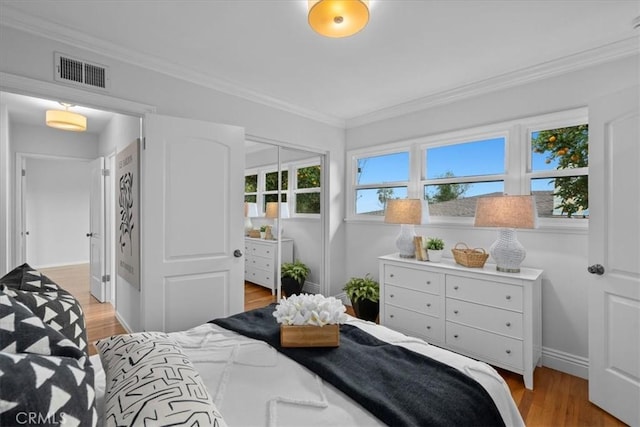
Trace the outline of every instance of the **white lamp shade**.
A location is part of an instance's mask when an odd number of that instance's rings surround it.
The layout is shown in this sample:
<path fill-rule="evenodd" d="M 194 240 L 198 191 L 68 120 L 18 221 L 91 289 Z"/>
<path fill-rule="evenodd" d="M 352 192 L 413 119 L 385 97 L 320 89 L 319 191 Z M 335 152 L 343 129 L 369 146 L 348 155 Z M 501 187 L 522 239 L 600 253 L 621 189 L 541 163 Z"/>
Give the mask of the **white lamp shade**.
<path fill-rule="evenodd" d="M 245 202 L 244 207 L 244 216 L 247 217 L 252 218 L 259 217 L 258 209 L 257 207 L 257 203 Z"/>
<path fill-rule="evenodd" d="M 66 110 L 46 110 L 46 126 L 69 131 L 74 131 L 79 132 L 86 131 L 87 125 L 87 120 L 85 116 Z"/>

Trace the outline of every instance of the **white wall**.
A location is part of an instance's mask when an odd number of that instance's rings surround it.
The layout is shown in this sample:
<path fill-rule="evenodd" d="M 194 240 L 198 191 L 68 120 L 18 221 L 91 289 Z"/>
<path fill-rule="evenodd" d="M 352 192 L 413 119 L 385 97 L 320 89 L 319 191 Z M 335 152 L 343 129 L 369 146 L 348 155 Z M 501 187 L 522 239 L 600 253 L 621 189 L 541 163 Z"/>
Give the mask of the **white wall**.
<path fill-rule="evenodd" d="M 6 274 L 10 269 L 11 262 L 9 255 L 11 251 L 11 245 L 10 219 L 12 216 L 9 207 L 12 206 L 10 195 L 12 194 L 10 185 L 11 181 L 9 174 L 10 170 L 10 157 L 9 124 L 8 111 L 5 104 L 0 104 L 0 188 L 0 217 L 5 220 L 0 222 L 0 276 Z"/>
<path fill-rule="evenodd" d="M 26 165 L 26 181 L 27 185 L 26 200 L 26 229 L 28 230 L 26 260 L 32 267 L 38 268 L 85 263 L 89 263 L 89 240 L 85 235 L 90 231 L 89 220 L 90 213 L 89 204 L 90 167 L 88 161 L 55 159 L 27 158 Z"/>
<path fill-rule="evenodd" d="M 366 147 L 536 115 L 586 106 L 590 100 L 636 83 L 639 75 L 637 56 L 528 84 L 476 97 L 356 128 L 347 131 L 347 149 Z M 587 375 L 588 357 L 588 324 L 586 277 L 588 236 L 587 230 L 547 229 L 518 231 L 519 239 L 528 252 L 523 265 L 543 269 L 542 297 L 544 364 L 558 369 L 583 376 Z M 394 241 L 399 229 L 387 225 L 358 222 L 350 222 L 346 227 L 347 275 L 362 275 L 369 272 L 378 277 L 376 257 L 396 251 Z M 471 246 L 488 248 L 495 239 L 495 233 L 466 226 L 442 226 L 429 225 L 418 228 L 417 234 L 443 237 L 449 250 L 459 241 L 467 243 Z"/>

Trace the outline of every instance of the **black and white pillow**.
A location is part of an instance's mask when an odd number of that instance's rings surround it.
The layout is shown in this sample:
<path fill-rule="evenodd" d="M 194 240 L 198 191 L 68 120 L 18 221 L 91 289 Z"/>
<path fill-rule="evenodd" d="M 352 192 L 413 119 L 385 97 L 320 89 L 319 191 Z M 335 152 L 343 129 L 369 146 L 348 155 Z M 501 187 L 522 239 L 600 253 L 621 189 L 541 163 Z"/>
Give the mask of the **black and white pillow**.
<path fill-rule="evenodd" d="M 153 426 L 186 425 L 202 425 L 222 427 L 227 425 L 212 401 L 209 393 L 199 374 L 177 343 L 164 333 L 148 332 L 113 336 L 96 343 L 106 375 L 106 385 L 104 426 L 124 426 L 143 425 L 153 419 Z"/>
<path fill-rule="evenodd" d="M 7 426 L 29 425 L 48 426 L 96 426 L 98 418 L 95 403 L 94 374 L 87 357 L 82 360 L 69 357 L 49 356 L 27 353 L 18 354 L 5 352 L 0 352 L 0 425 Z"/>
<path fill-rule="evenodd" d="M 0 351 L 11 353 L 32 353 L 44 355 L 63 356 L 79 359 L 86 359 L 86 353 L 80 350 L 76 344 L 58 331 L 48 325 L 27 307 L 13 298 L 5 291 L 0 287 Z"/>
<path fill-rule="evenodd" d="M 94 426 L 97 422 L 97 414 L 95 410 L 94 374 L 88 356 L 70 340 L 44 322 L 24 305 L 0 290 L 0 425 L 71 425 Z"/>
<path fill-rule="evenodd" d="M 26 263 L 25 263 L 15 268 L 0 279 L 0 284 L 6 285 L 8 288 L 36 292 L 42 292 L 57 291 L 61 289 L 55 282 L 43 274 L 33 268 Z"/>
<path fill-rule="evenodd" d="M 77 300 L 69 293 L 60 288 L 58 291 L 42 292 L 25 291 L 17 289 L 3 288 L 4 294 L 5 293 L 26 306 L 47 324 L 61 333 L 76 344 L 82 351 L 87 352 L 87 337 L 85 319 L 82 308 Z M 0 285 L 1 290 L 3 285 Z"/>

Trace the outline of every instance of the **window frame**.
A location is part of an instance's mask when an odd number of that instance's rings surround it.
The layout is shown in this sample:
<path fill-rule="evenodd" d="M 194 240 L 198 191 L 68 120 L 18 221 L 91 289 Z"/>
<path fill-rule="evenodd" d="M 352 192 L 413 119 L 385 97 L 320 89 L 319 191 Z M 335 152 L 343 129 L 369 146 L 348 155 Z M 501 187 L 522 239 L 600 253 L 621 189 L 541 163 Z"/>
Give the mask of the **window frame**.
<path fill-rule="evenodd" d="M 588 175 L 588 167 L 560 170 L 531 171 L 531 133 L 536 131 L 588 124 L 588 111 L 586 106 L 573 109 L 544 114 L 432 135 L 388 144 L 384 147 L 375 146 L 347 151 L 346 174 L 348 178 L 347 184 L 347 214 L 346 221 L 383 222 L 383 216 L 356 214 L 356 194 L 359 189 L 403 186 L 407 186 L 407 198 L 423 198 L 425 185 L 453 183 L 476 183 L 494 181 L 504 181 L 504 194 L 513 195 L 528 195 L 531 191 L 531 180 L 537 178 Z M 479 141 L 497 137 L 505 137 L 505 168 L 503 174 L 480 175 L 462 177 L 426 179 L 426 149 L 440 146 Z M 356 185 L 358 160 L 364 158 L 397 153 L 409 152 L 410 171 L 408 183 L 403 181 L 362 185 Z M 575 218 L 547 218 L 539 217 L 538 228 L 563 229 L 586 229 L 589 219 Z M 430 216 L 430 223 L 437 225 L 450 225 L 473 226 L 474 217 Z"/>
<path fill-rule="evenodd" d="M 293 216 L 303 218 L 320 218 L 322 210 L 322 187 L 323 171 L 321 159 L 311 160 L 289 163 L 287 164 L 292 172 L 292 176 L 289 177 L 289 185 L 291 193 L 291 200 L 294 202 L 290 204 L 290 211 Z M 320 183 L 320 187 L 304 188 L 302 189 L 298 188 L 298 170 L 301 169 L 314 166 L 319 166 L 321 175 Z M 297 213 L 297 195 L 305 193 L 318 193 L 320 198 L 320 212 L 316 213 Z"/>
<path fill-rule="evenodd" d="M 408 198 L 413 196 L 415 184 L 412 178 L 415 168 L 413 164 L 415 159 L 415 154 L 412 149 L 411 145 L 404 143 L 400 144 L 391 144 L 383 148 L 378 147 L 371 149 L 352 150 L 348 153 L 349 163 L 347 167 L 350 178 L 351 196 L 347 201 L 347 219 L 380 222 L 384 220 L 384 216 L 367 214 L 357 214 L 356 209 L 357 205 L 356 200 L 356 195 L 358 190 L 369 189 L 406 187 Z M 408 152 L 409 168 L 409 175 L 407 181 L 394 181 L 366 184 L 357 184 L 358 162 L 360 159 L 401 153 Z"/>

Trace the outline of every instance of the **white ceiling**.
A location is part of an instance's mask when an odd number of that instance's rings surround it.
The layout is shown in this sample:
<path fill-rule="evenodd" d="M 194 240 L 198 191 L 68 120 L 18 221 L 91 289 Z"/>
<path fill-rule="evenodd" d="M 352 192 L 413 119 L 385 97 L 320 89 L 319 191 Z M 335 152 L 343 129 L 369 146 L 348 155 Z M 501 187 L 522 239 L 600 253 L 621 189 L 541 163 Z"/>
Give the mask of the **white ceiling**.
<path fill-rule="evenodd" d="M 74 39 L 77 46 L 176 75 L 183 75 L 224 91 L 332 122 L 349 124 L 397 106 L 440 96 L 458 90 L 480 85 L 501 76 L 521 76 L 529 70 L 577 57 L 619 45 L 639 36 L 632 23 L 640 14 L 639 0 L 413 0 L 371 0 L 370 22 L 363 31 L 349 38 L 333 39 L 316 35 L 307 24 L 307 0 L 111 1 L 90 0 L 24 1 L 1 0 L 0 22 L 62 40 Z"/>

